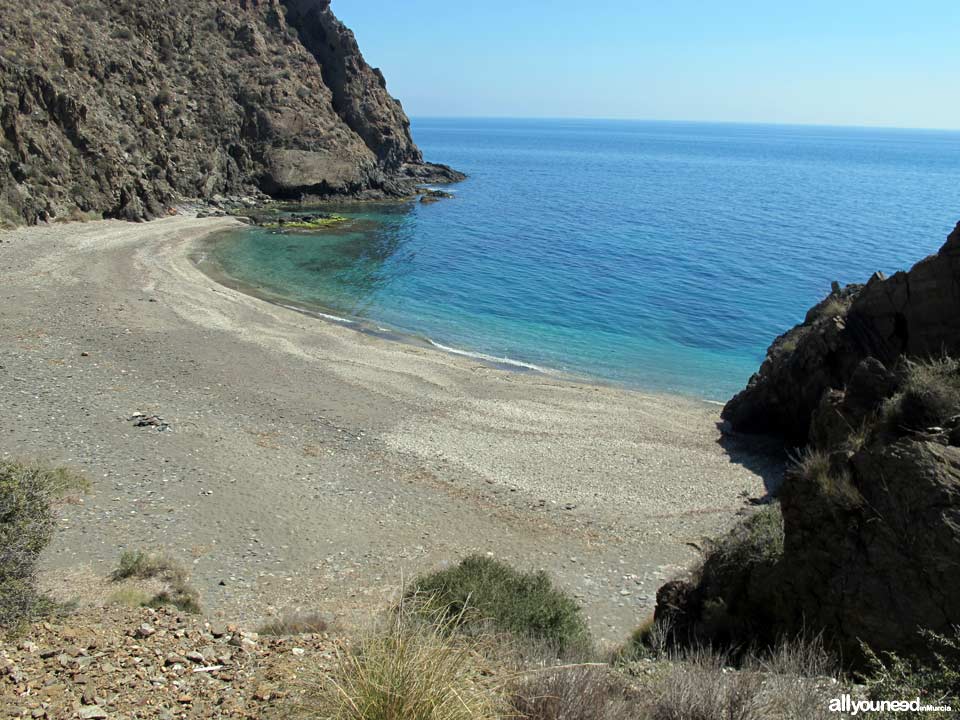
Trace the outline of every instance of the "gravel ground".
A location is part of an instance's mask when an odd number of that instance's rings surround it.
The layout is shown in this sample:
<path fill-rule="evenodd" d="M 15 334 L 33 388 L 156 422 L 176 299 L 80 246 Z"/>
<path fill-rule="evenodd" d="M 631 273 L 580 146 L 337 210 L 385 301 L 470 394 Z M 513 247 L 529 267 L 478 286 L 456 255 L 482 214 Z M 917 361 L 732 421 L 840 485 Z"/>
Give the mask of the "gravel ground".
<path fill-rule="evenodd" d="M 84 470 L 94 487 L 83 503 L 66 507 L 61 530 L 46 557 L 46 582 L 77 594 L 111 569 L 125 548 L 161 548 L 189 565 L 210 617 L 249 622 L 294 609 L 324 611 L 345 624 L 359 622 L 416 574 L 475 552 L 491 553 L 524 567 L 547 569 L 580 598 L 599 639 L 617 643 L 652 610 L 657 586 L 693 563 L 701 537 L 721 531 L 777 474 L 777 465 L 745 450 L 725 448 L 717 427 L 719 407 L 677 397 L 645 394 L 536 374 L 514 373 L 439 351 L 373 337 L 264 302 L 219 284 L 201 272 L 190 259 L 204 235 L 235 226 L 232 219 L 181 216 L 139 225 L 112 221 L 20 229 L 0 235 L 0 457 L 38 457 Z M 161 424 L 138 427 L 138 413 Z"/>

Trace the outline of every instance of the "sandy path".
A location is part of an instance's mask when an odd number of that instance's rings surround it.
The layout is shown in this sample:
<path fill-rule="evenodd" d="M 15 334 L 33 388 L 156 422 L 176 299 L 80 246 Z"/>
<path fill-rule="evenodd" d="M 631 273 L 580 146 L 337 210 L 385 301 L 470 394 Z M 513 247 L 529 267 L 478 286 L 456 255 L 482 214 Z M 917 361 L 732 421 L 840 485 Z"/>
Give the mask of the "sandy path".
<path fill-rule="evenodd" d="M 290 608 L 319 609 L 350 623 L 395 592 L 402 579 L 473 552 L 489 552 L 526 567 L 547 569 L 581 598 L 598 636 L 616 642 L 650 612 L 658 583 L 696 557 L 688 544 L 729 524 L 747 496 L 763 495 L 763 482 L 755 472 L 733 461 L 718 443 L 717 407 L 669 396 L 651 395 L 496 369 L 469 359 L 365 335 L 234 292 L 203 275 L 188 258 L 198 239 L 235 221 L 178 217 L 141 225 L 107 222 L 23 229 L 0 234 L 0 456 L 38 456 L 84 469 L 95 486 L 81 506 L 70 507 L 47 559 L 50 576 L 79 578 L 108 572 L 123 547 L 163 547 L 189 564 L 209 612 L 247 621 Z M 167 432 L 135 427 L 128 419 L 136 411 L 159 414 L 172 426 Z M 749 467 L 766 468 L 756 457 Z"/>

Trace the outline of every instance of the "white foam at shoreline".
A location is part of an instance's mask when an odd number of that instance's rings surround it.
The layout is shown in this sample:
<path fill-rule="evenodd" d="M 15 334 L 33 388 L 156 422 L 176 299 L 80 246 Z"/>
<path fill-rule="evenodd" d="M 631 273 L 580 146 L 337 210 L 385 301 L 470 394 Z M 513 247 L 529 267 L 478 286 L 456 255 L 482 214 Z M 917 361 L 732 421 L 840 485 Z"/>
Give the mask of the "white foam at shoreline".
<path fill-rule="evenodd" d="M 436 348 L 449 353 L 495 363 L 503 364 L 522 368 L 546 374 L 550 374 L 552 371 L 537 365 L 505 357 L 497 357 L 482 353 L 464 350 L 443 345 L 427 337 L 427 341 Z"/>
<path fill-rule="evenodd" d="M 348 325 L 356 325 L 355 321 L 337 316 L 310 309 L 303 308 L 293 305 L 289 305 L 281 303 L 276 303 L 278 306 L 328 320 L 341 324 Z"/>

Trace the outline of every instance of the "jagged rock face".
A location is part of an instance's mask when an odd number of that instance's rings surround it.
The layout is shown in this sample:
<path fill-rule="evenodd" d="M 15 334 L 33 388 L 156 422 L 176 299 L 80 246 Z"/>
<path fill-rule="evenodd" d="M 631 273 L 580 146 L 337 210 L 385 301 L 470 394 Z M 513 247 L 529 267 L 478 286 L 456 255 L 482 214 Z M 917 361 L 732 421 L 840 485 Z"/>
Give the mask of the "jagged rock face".
<path fill-rule="evenodd" d="M 736 430 L 746 432 L 781 432 L 792 445 L 801 446 L 807 442 L 812 416 L 826 391 L 846 387 L 859 363 L 867 357 L 873 357 L 890 367 L 902 356 L 922 358 L 945 354 L 960 355 L 960 227 L 959 223 L 938 254 L 920 261 L 908 272 L 899 272 L 887 280 L 877 273 L 865 286 L 855 285 L 836 291 L 809 312 L 804 322 L 776 340 L 768 351 L 767 358 L 746 388 L 725 405 L 723 416 Z"/>
<path fill-rule="evenodd" d="M 363 139 L 384 167 L 396 171 L 406 163 L 420 163 L 423 159 L 410 134 L 410 123 L 399 102 L 387 93 L 385 77 L 379 70 L 370 68 L 362 57 L 353 32 L 344 26 L 332 13 L 329 0 L 281 0 L 287 11 L 287 21 L 298 29 L 300 40 L 316 59 L 319 64 L 325 84 L 331 90 L 333 107 L 346 124 Z"/>
<path fill-rule="evenodd" d="M 892 651 L 908 656 L 924 656 L 929 650 L 918 629 L 949 635 L 960 622 L 960 403 L 960 363 L 945 360 L 937 374 L 917 386 L 916 373 L 930 366 L 901 366 L 893 372 L 873 357 L 859 363 L 846 390 L 828 389 L 813 414 L 810 452 L 819 460 L 798 462 L 788 473 L 778 495 L 783 521 L 783 549 L 775 563 L 751 557 L 719 582 L 704 569 L 695 583 L 675 581 L 658 591 L 657 617 L 670 623 L 679 639 L 733 646 L 770 643 L 785 635 L 825 630 L 825 638 L 849 662 L 858 662 L 861 640 L 877 651 Z"/>
<path fill-rule="evenodd" d="M 49 3 L 38 0 L 0 0 L 4 21 L 0 27 L 0 222 L 29 223 L 87 210 L 135 220 L 162 215 L 178 198 L 210 198 L 215 195 L 264 192 L 279 197 L 399 197 L 413 193 L 415 182 L 455 181 L 464 177 L 448 168 L 425 164 L 409 133 L 409 123 L 399 103 L 387 94 L 382 74 L 366 65 L 350 32 L 334 17 L 326 0 L 282 2 L 278 0 L 145 0 L 116 3 L 103 0 Z"/>
<path fill-rule="evenodd" d="M 718 586 L 703 572 L 696 583 L 672 583 L 658 594 L 657 616 L 670 619 L 683 635 L 706 641 L 738 644 L 771 641 L 781 634 L 826 630 L 826 638 L 851 661 L 856 661 L 861 640 L 876 649 L 920 656 L 927 651 L 918 629 L 949 635 L 960 619 L 960 370 L 960 223 L 937 254 L 888 279 L 876 276 L 865 285 L 837 289 L 809 312 L 804 323 L 777 339 L 748 387 L 725 406 L 724 416 L 736 431 L 780 431 L 796 446 L 808 445 L 806 453 L 788 472 L 778 495 L 783 521 L 783 550 L 774 564 L 749 561 Z"/>

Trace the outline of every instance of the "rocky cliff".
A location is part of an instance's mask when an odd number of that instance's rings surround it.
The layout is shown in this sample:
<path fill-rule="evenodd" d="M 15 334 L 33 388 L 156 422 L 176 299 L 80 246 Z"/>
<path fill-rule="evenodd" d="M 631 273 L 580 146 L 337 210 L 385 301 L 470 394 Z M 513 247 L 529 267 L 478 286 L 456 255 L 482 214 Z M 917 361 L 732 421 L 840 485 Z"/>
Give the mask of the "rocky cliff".
<path fill-rule="evenodd" d="M 411 136 L 409 122 L 399 102 L 390 96 L 382 73 L 365 62 L 351 31 L 336 19 L 327 0 L 60 0 L 0 0 L 4 20 L 0 27 L 0 223 L 30 223 L 89 212 L 130 219 L 146 219 L 162 214 L 179 198 L 211 198 L 215 195 L 265 193 L 278 198 L 319 197 L 387 198 L 411 195 L 417 182 L 452 182 L 464 177 L 447 167 L 425 163 Z"/>
<path fill-rule="evenodd" d="M 724 407 L 723 416 L 735 430 L 749 432 L 780 432 L 793 446 L 803 446 L 809 438 L 812 418 L 827 391 L 848 388 L 861 362 L 870 356 L 890 368 L 902 358 L 928 359 L 946 354 L 960 357 L 960 223 L 937 254 L 918 262 L 912 269 L 886 278 L 878 272 L 864 285 L 836 287 L 831 295 L 809 311 L 804 322 L 777 339 L 768 351 L 767 358 L 748 386 Z"/>
<path fill-rule="evenodd" d="M 776 340 L 750 385 L 727 404 L 722 414 L 735 431 L 779 431 L 796 450 L 776 502 L 712 545 L 694 582 L 673 581 L 658 592 L 657 616 L 673 624 L 678 637 L 736 646 L 776 641 L 780 635 L 825 630 L 827 641 L 855 661 L 862 641 L 877 649 L 919 656 L 926 652 L 920 629 L 948 635 L 960 622 L 960 311 L 960 223 L 938 253 L 887 279 L 877 274 L 865 285 L 835 287 L 830 296 L 809 311 L 804 322 Z"/>

